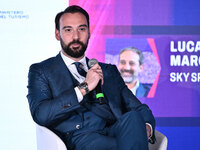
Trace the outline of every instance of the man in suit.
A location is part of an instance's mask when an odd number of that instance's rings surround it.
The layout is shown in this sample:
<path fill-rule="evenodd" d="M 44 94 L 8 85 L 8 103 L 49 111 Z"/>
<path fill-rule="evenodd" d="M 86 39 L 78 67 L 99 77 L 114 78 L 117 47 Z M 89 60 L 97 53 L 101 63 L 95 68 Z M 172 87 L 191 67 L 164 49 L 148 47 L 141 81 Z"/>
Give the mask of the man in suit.
<path fill-rule="evenodd" d="M 36 64 L 31 65 L 28 78 L 28 93 L 27 97 L 30 105 L 31 114 L 35 122 L 50 129 L 62 138 L 68 148 L 72 150 L 105 150 L 109 149 L 116 150 L 144 150 L 148 149 L 148 140 L 153 138 L 155 126 L 155 121 L 151 111 L 147 105 L 141 104 L 139 100 L 135 97 L 127 87 L 124 82 L 115 66 L 102 63 L 96 63 L 93 67 L 88 67 L 88 58 L 86 58 L 85 53 L 90 36 L 89 25 L 89 15 L 85 10 L 78 6 L 73 5 L 67 8 L 63 11 L 57 14 L 55 21 L 56 26 L 55 33 L 56 39 L 60 41 L 61 47 L 62 49 L 58 55 Z M 100 81 L 103 94 L 103 103 L 100 103 L 96 97 L 96 87 Z"/>
<path fill-rule="evenodd" d="M 144 67 L 144 58 L 142 52 L 138 49 L 134 47 L 129 47 L 122 49 L 119 56 L 119 61 L 118 68 L 121 74 L 121 75 L 125 82 L 128 87 L 136 97 L 145 97 L 147 96 L 152 85 L 153 84 L 148 84 L 140 83 L 139 80 L 139 74 L 143 71 Z"/>

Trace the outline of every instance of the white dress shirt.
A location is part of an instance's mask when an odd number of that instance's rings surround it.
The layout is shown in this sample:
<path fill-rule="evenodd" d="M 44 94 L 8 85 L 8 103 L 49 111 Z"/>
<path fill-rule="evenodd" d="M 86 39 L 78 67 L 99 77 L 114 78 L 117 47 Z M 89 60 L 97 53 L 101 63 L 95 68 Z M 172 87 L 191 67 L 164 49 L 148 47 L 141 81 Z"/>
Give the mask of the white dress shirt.
<path fill-rule="evenodd" d="M 68 68 L 69 70 L 77 81 L 80 83 L 82 83 L 85 79 L 85 77 L 81 76 L 78 72 L 76 67 L 75 64 L 73 64 L 75 61 L 65 56 L 62 51 L 60 53 L 62 58 L 64 62 Z M 80 102 L 83 100 L 83 96 L 81 92 L 78 87 L 75 87 L 74 89 L 76 93 L 79 103 Z M 79 61 L 83 66 L 83 68 L 87 73 L 88 69 L 86 61 L 86 57 L 85 56 Z"/>
<path fill-rule="evenodd" d="M 132 89 L 130 89 L 134 95 L 136 95 L 136 91 L 139 86 L 139 79 L 138 81 L 137 79 L 136 84 Z"/>

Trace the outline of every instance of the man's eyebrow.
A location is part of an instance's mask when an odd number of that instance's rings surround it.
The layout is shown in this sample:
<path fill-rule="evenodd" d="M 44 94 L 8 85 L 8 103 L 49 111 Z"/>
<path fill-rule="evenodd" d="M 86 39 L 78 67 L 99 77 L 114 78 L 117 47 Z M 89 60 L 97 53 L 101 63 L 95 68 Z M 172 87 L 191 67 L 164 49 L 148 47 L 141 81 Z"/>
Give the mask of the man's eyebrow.
<path fill-rule="evenodd" d="M 70 26 L 65 26 L 61 29 L 72 28 L 71 26 Z"/>
<path fill-rule="evenodd" d="M 78 27 L 89 27 L 85 24 L 83 24 Z"/>
<path fill-rule="evenodd" d="M 71 26 L 65 26 L 61 29 L 72 28 L 72 26 Z M 83 25 L 79 25 L 79 27 L 89 27 L 85 24 L 81 24 Z"/>

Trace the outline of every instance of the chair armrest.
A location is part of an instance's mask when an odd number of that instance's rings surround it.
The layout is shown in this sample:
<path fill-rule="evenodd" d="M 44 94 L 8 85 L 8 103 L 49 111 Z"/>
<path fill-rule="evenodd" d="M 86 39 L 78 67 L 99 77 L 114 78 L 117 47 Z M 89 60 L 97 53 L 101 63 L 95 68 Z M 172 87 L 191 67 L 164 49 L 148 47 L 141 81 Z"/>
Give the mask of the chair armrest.
<path fill-rule="evenodd" d="M 49 129 L 43 126 L 41 126 L 37 124 L 36 125 L 37 144 L 37 150 L 67 150 L 67 149 L 64 143 L 61 139 L 60 137 L 59 137 L 53 132 Z"/>
<path fill-rule="evenodd" d="M 159 132 L 160 131 L 155 130 L 155 136 L 156 140 L 154 144 L 149 143 L 149 150 L 167 150 L 167 146 L 168 140 L 166 136 Z"/>

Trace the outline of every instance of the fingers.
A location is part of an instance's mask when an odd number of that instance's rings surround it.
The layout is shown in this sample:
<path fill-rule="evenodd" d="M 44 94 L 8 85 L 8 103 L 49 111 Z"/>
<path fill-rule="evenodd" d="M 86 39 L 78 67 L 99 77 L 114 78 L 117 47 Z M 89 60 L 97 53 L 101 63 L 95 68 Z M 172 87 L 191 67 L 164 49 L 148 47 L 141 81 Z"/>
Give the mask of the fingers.
<path fill-rule="evenodd" d="M 98 75 L 100 79 L 98 80 L 101 80 L 101 84 L 103 85 L 103 73 L 101 68 L 99 64 L 98 63 L 94 65 L 91 69 L 92 71 Z"/>
<path fill-rule="evenodd" d="M 100 64 L 96 64 L 91 68 L 90 69 L 90 70 L 100 75 L 101 76 L 103 76 L 102 70 L 100 66 L 98 65 Z"/>
<path fill-rule="evenodd" d="M 101 69 L 100 65 L 97 63 L 95 65 L 90 68 L 91 69 L 95 69 L 93 70 L 97 69 Z"/>
<path fill-rule="evenodd" d="M 148 140 L 151 135 L 151 130 L 150 126 L 146 124 L 146 125 L 147 136 Z"/>
<path fill-rule="evenodd" d="M 88 83 L 88 87 L 90 91 L 94 89 L 97 85 L 100 80 L 101 80 L 101 84 L 103 85 L 103 73 L 101 67 L 97 64 L 96 63 L 93 67 L 88 70 L 85 81 L 86 82 Z"/>

